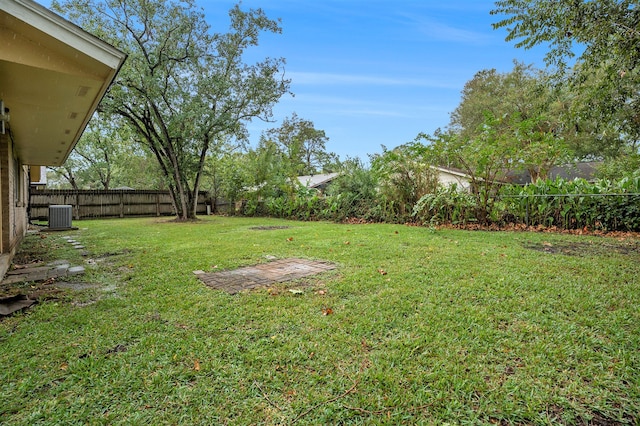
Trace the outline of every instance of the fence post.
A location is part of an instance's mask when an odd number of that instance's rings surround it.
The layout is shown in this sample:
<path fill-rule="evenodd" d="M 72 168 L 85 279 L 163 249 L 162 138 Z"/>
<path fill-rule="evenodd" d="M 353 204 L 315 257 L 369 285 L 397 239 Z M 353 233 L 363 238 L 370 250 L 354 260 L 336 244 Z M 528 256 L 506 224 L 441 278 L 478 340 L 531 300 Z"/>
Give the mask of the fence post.
<path fill-rule="evenodd" d="M 75 195 L 76 195 L 75 200 L 75 204 L 76 218 L 74 219 L 79 220 L 80 218 L 80 196 L 79 192 L 76 191 Z"/>

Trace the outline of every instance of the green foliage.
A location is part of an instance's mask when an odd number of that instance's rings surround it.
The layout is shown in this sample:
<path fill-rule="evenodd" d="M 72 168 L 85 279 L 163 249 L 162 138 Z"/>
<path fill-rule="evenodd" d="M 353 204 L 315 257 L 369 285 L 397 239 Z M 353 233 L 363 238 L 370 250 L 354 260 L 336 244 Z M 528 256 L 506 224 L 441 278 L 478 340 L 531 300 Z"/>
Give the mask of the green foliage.
<path fill-rule="evenodd" d="M 640 231 L 640 175 L 615 181 L 603 179 L 590 183 L 582 179 L 567 182 L 561 179 L 540 181 L 523 187 L 514 186 L 506 187 L 501 191 L 502 213 L 504 219 L 516 223 L 524 223 L 531 226 L 553 226 L 565 229 L 600 229 L 610 231 Z"/>
<path fill-rule="evenodd" d="M 281 31 L 278 22 L 268 18 L 262 10 L 242 11 L 238 5 L 231 10 L 229 32 L 213 34 L 203 15 L 192 0 L 169 2 L 158 0 L 140 2 L 136 0 L 66 0 L 53 2 L 53 7 L 79 25 L 127 53 L 128 58 L 100 107 L 104 112 L 122 117 L 138 140 L 152 152 L 163 174 L 165 184 L 171 192 L 178 218 L 183 219 L 195 218 L 195 204 L 208 154 L 233 140 L 243 140 L 246 136 L 245 123 L 253 118 L 270 119 L 272 107 L 287 90 L 290 82 L 282 77 L 283 59 L 267 59 L 254 64 L 244 64 L 245 51 L 257 45 L 262 32 L 277 33 Z"/>
<path fill-rule="evenodd" d="M 48 185 L 55 188 L 94 189 L 108 189 L 124 186 L 139 189 L 162 189 L 162 176 L 148 151 L 142 146 L 136 144 L 132 133 L 118 117 L 114 117 L 101 113 L 96 113 L 91 119 L 80 140 L 63 166 L 50 169 L 53 175 Z"/>
<path fill-rule="evenodd" d="M 490 13 L 503 16 L 501 20 L 494 24 L 494 28 L 506 28 L 508 32 L 507 41 L 516 41 L 516 47 L 530 48 L 534 46 L 543 45 L 549 49 L 545 58 L 548 65 L 553 66 L 557 83 L 568 87 L 571 95 L 578 102 L 573 102 L 573 113 L 581 123 L 595 123 L 595 127 L 606 142 L 605 130 L 613 131 L 617 137 L 637 150 L 640 139 L 640 122 L 638 113 L 640 104 L 637 89 L 640 79 L 640 52 L 637 48 L 640 43 L 640 31 L 638 24 L 640 11 L 637 0 L 612 0 L 590 1 L 561 0 L 557 1 L 535 0 L 500 0 L 495 2 L 496 8 Z M 575 61 L 576 51 L 579 55 Z"/>
<path fill-rule="evenodd" d="M 434 136 L 424 135 L 418 135 L 429 142 L 426 156 L 431 159 L 431 164 L 460 167 L 470 180 L 470 190 L 475 199 L 474 203 L 476 211 L 474 215 L 481 224 L 488 224 L 491 220 L 491 214 L 495 200 L 495 196 L 507 171 L 512 165 L 519 164 L 516 160 L 519 152 L 512 135 L 502 131 L 504 118 L 497 118 L 488 113 L 485 117 L 485 121 L 476 137 L 469 139 L 452 131 L 445 133 L 437 132 Z"/>
<path fill-rule="evenodd" d="M 420 198 L 413 209 L 413 215 L 418 223 L 433 226 L 445 224 L 462 225 L 477 221 L 475 213 L 477 212 L 476 197 L 465 191 L 459 189 L 456 184 L 445 187 L 440 187 L 433 193 L 427 194 Z"/>
<path fill-rule="evenodd" d="M 379 179 L 370 168 L 365 167 L 361 159 L 347 159 L 342 165 L 339 176 L 332 182 L 327 191 L 327 208 L 333 219 L 339 221 L 351 218 L 359 218 L 369 221 L 380 221 L 381 205 L 381 198 L 378 190 L 379 184 Z"/>
<path fill-rule="evenodd" d="M 507 41 L 516 41 L 516 47 L 530 48 L 542 44 L 549 46 L 549 51 L 546 56 L 547 63 L 563 71 L 567 68 L 569 60 L 575 57 L 575 50 L 580 44 L 584 49 L 580 55 L 580 61 L 593 69 L 604 62 L 615 61 L 620 70 L 629 70 L 638 66 L 638 52 L 637 47 L 640 42 L 640 30 L 638 30 L 638 5 L 636 0 L 614 0 L 584 1 L 562 0 L 557 1 L 535 0 L 499 0 L 495 2 L 496 7 L 491 13 L 495 15 L 504 15 L 503 19 L 494 24 L 494 28 L 506 28 L 508 32 Z"/>
<path fill-rule="evenodd" d="M 603 179 L 616 180 L 626 177 L 632 178 L 640 173 L 640 153 L 629 152 L 607 161 L 598 169 L 597 176 Z"/>
<path fill-rule="evenodd" d="M 396 221 L 401 222 L 409 220 L 413 208 L 417 201 L 425 194 L 434 192 L 438 186 L 437 174 L 424 154 L 428 151 L 425 146 L 417 142 L 412 142 L 398 147 L 392 150 L 387 150 L 384 146 L 382 154 L 372 155 L 370 159 L 372 172 L 376 175 L 379 183 L 380 195 L 393 210 Z"/>
<path fill-rule="evenodd" d="M 268 130 L 261 136 L 261 143 L 266 144 L 270 143 L 275 145 L 281 158 L 281 163 L 286 169 L 284 173 L 289 177 L 293 178 L 297 176 L 309 175 L 326 172 L 328 167 L 337 159 L 335 154 L 326 152 L 326 145 L 328 138 L 323 130 L 316 129 L 312 121 L 299 118 L 294 112 L 291 118 L 285 118 L 280 127 Z"/>

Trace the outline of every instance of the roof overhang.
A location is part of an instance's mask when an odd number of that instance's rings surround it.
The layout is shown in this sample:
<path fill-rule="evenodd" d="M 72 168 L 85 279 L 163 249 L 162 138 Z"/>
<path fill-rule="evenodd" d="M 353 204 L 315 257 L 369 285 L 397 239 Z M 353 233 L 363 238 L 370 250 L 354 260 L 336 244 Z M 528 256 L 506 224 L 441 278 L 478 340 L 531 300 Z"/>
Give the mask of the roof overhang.
<path fill-rule="evenodd" d="M 0 99 L 10 111 L 9 125 L 14 143 L 14 153 L 23 164 L 57 166 L 62 165 L 79 139 L 87 124 L 126 58 L 124 53 L 31 0 L 1 0 L 0 5 Z"/>

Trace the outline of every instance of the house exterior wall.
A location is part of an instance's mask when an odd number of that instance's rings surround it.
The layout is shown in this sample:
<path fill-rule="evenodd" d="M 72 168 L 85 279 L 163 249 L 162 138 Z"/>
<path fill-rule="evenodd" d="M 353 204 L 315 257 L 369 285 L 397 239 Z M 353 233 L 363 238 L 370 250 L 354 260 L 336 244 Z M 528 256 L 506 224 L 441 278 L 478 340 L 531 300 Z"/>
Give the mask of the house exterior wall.
<path fill-rule="evenodd" d="M 444 172 L 441 169 L 438 173 L 438 179 L 441 185 L 445 187 L 451 186 L 452 184 L 457 183 L 458 189 L 468 191 L 470 187 L 470 181 L 464 177 L 458 176 Z"/>
<path fill-rule="evenodd" d="M 13 254 L 26 233 L 28 222 L 27 212 L 28 196 L 28 176 L 27 167 L 22 165 L 14 156 L 13 145 L 8 133 L 0 135 L 0 207 L 1 211 L 0 218 L 1 225 L 0 254 Z"/>

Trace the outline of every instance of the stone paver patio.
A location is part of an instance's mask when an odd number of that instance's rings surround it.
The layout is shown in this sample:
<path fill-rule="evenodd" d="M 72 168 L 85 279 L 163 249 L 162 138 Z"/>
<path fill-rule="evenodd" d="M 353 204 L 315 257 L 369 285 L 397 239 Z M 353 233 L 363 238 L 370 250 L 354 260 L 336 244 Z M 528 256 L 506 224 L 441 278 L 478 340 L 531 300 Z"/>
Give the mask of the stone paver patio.
<path fill-rule="evenodd" d="M 337 266 L 329 262 L 317 261 L 295 258 L 289 258 L 258 265 L 239 268 L 234 270 L 206 273 L 202 271 L 198 271 L 194 272 L 199 279 L 206 285 L 212 288 L 222 290 L 234 295 L 240 291 L 253 289 L 279 282 L 284 282 L 301 278 L 317 274 L 338 268 Z"/>

